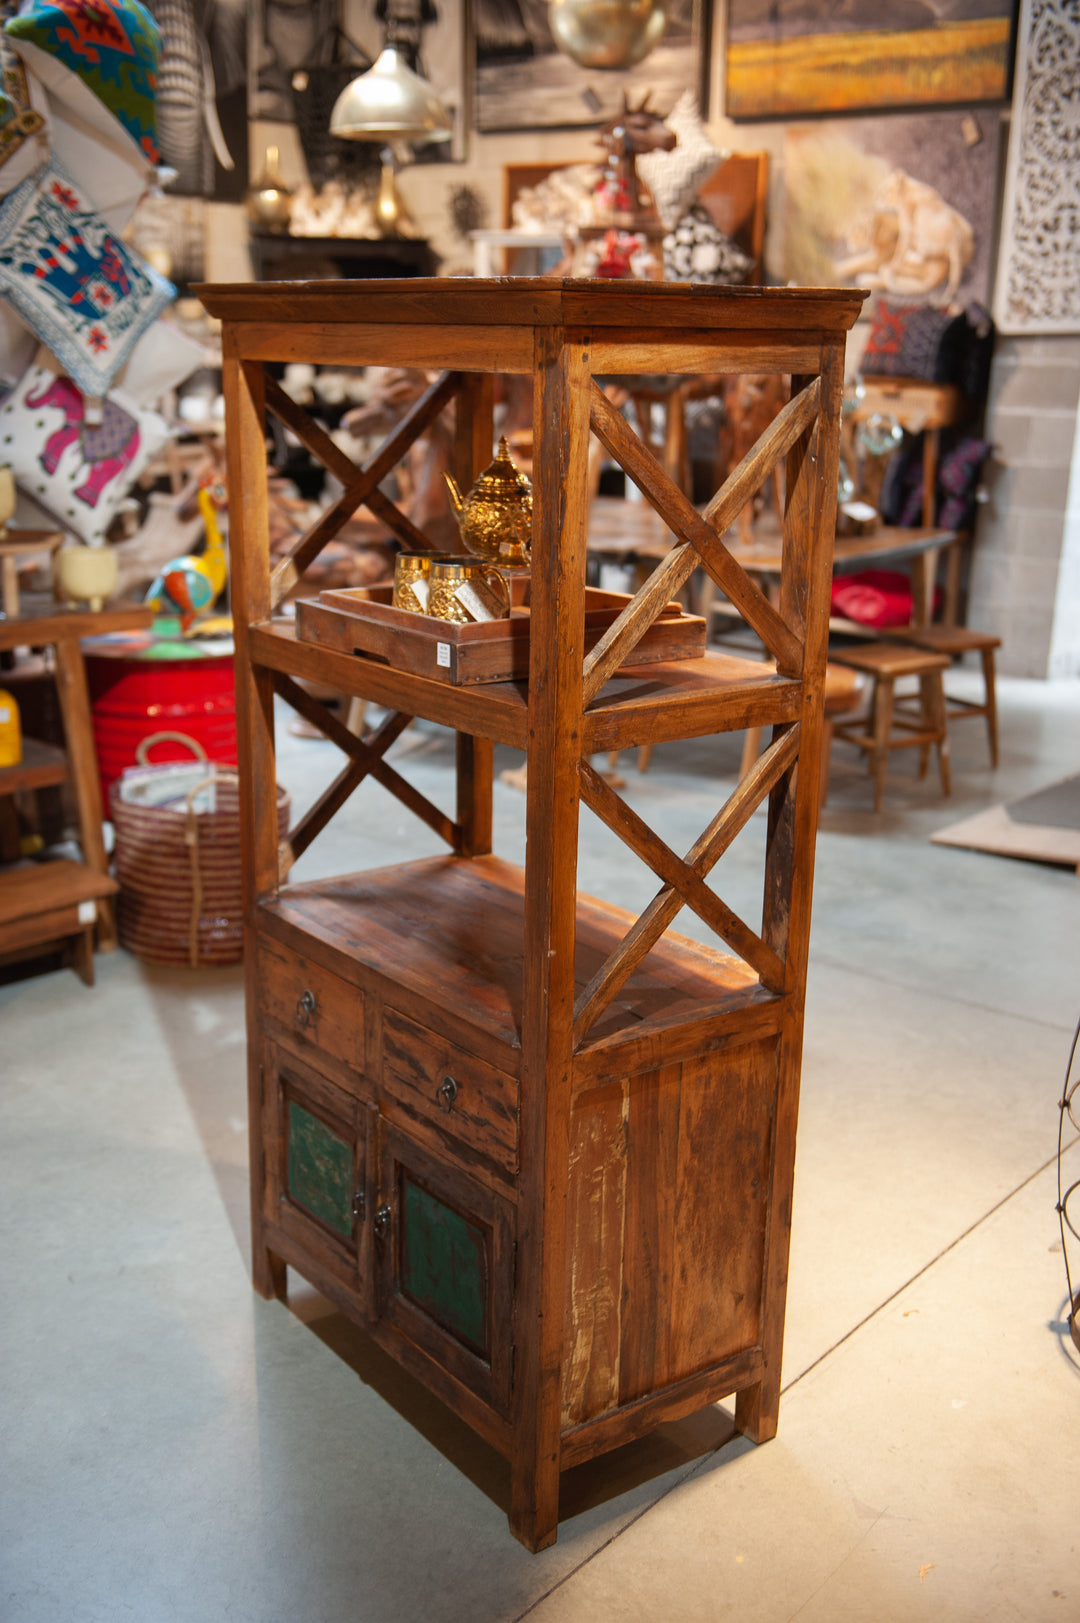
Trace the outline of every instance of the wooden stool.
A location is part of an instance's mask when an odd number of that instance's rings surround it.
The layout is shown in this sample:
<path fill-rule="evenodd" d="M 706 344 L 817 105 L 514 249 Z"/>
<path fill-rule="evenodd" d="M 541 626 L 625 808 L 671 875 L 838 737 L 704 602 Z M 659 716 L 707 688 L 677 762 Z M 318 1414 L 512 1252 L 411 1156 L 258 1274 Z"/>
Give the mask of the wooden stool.
<path fill-rule="evenodd" d="M 963 627 L 933 624 L 921 628 L 907 627 L 895 633 L 897 639 L 915 647 L 948 656 L 953 661 L 970 652 L 978 652 L 981 656 L 985 690 L 982 703 L 946 694 L 946 720 L 975 716 L 986 716 L 991 763 L 995 769 L 998 765 L 998 748 L 995 663 L 994 652 L 1002 644 L 999 637 Z"/>
<path fill-rule="evenodd" d="M 824 805 L 827 796 L 830 754 L 835 718 L 856 708 L 862 689 L 862 680 L 857 671 L 831 663 L 826 666 L 823 714 L 819 805 Z M 740 768 L 740 778 L 745 777 L 761 752 L 762 728 L 754 727 L 746 730 Z"/>
<path fill-rule="evenodd" d="M 925 775 L 930 744 L 936 746 L 943 794 L 950 794 L 949 756 L 942 673 L 952 664 L 948 656 L 919 648 L 902 646 L 897 642 L 881 642 L 830 653 L 830 661 L 850 667 L 871 678 L 875 682 L 870 716 L 834 725 L 834 735 L 849 740 L 868 753 L 875 792 L 875 811 L 881 811 L 888 755 L 892 749 L 911 746 L 920 747 L 920 777 Z M 896 709 L 895 683 L 906 676 L 919 679 L 919 709 L 914 717 Z"/>

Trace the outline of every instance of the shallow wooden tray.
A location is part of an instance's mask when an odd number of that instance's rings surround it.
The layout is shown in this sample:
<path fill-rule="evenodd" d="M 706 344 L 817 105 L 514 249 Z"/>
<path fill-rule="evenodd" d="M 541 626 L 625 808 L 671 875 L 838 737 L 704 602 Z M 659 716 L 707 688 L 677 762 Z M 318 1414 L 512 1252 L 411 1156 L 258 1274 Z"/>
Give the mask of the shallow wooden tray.
<path fill-rule="evenodd" d="M 392 606 L 392 586 L 379 587 L 326 590 L 316 599 L 302 599 L 296 602 L 296 626 L 298 639 L 370 659 L 397 669 L 455 686 L 523 679 L 528 677 L 530 618 L 527 603 L 516 604 L 509 619 L 459 625 Z M 634 665 L 704 657 L 707 625 L 702 617 L 687 615 L 678 602 L 671 602 L 634 648 L 628 662 Z M 586 588 L 585 648 L 591 648 L 630 600 L 630 595 Z M 515 582 L 515 596 L 527 594 L 527 583 Z"/>

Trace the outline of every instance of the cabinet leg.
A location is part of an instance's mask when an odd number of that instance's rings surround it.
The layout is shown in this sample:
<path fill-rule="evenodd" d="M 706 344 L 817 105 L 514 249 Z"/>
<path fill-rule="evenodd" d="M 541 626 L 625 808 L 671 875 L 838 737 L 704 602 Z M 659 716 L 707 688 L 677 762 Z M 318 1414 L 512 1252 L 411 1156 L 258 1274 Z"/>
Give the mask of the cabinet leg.
<path fill-rule="evenodd" d="M 757 1444 L 774 1438 L 778 1428 L 779 1386 L 766 1376 L 759 1382 L 738 1392 L 736 1398 L 735 1426 L 738 1431 Z"/>
<path fill-rule="evenodd" d="M 252 1277 L 254 1289 L 265 1299 L 287 1300 L 287 1268 L 284 1260 L 260 1242 L 253 1235 L 252 1266 Z"/>
<path fill-rule="evenodd" d="M 543 1461 L 535 1474 L 525 1469 L 516 1460 L 512 1463 L 511 1496 L 509 1523 L 511 1532 L 529 1551 L 536 1553 L 556 1543 L 558 1528 L 559 1469 L 557 1461 Z"/>

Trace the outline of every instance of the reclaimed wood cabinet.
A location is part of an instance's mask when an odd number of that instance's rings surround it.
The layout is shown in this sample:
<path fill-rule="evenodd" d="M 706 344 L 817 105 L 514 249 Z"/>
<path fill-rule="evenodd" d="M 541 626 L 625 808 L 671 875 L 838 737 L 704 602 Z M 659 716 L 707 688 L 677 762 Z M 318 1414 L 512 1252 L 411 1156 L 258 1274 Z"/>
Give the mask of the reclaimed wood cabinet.
<path fill-rule="evenodd" d="M 776 1431 L 811 897 L 845 335 L 864 295 L 847 291 L 736 289 L 524 279 L 204 286 L 200 297 L 223 327 L 246 894 L 254 1286 L 281 1297 L 294 1267 L 510 1459 L 512 1532 L 533 1550 L 556 1538 L 560 1470 L 733 1393 L 738 1428 L 759 1441 Z M 454 470 L 463 489 L 493 455 L 493 373 L 531 375 L 534 395 L 534 519 L 528 679 L 455 686 L 368 656 L 301 640 L 283 606 L 334 529 L 363 502 L 410 548 L 431 546 L 381 488 L 400 456 L 452 402 Z M 702 512 L 694 508 L 616 411 L 599 380 L 633 373 L 790 374 L 791 402 Z M 769 728 L 771 741 L 686 854 L 675 853 L 590 766 L 593 753 L 747 727 Z M 678 543 L 588 653 L 584 634 L 589 434 L 596 434 L 672 530 Z M 285 361 L 427 368 L 432 384 L 380 450 L 361 467 L 279 389 L 267 367 Z M 289 884 L 289 868 L 347 797 L 370 775 L 444 839 L 448 854 L 313 882 Z M 774 665 L 717 654 L 634 666 L 634 645 L 699 566 L 760 634 Z M 272 565 L 267 530 L 267 412 L 340 478 L 344 493 L 286 558 Z M 283 698 L 342 748 L 343 770 L 279 848 L 274 811 L 274 697 Z M 656 873 L 657 895 L 639 917 L 577 891 L 578 817 L 583 803 Z M 769 601 L 735 563 L 721 538 L 746 501 L 781 461 L 787 489 L 781 590 Z M 413 716 L 456 732 L 456 813 L 435 808 L 392 766 L 386 751 Z M 528 751 L 525 867 L 492 854 L 492 744 Z M 707 881 L 725 850 L 760 806 L 765 824 L 761 919 L 742 920 Z M 360 740 L 309 694 L 304 678 L 385 708 L 377 730 Z M 719 940 L 703 947 L 669 929 L 682 907 L 692 908 Z"/>

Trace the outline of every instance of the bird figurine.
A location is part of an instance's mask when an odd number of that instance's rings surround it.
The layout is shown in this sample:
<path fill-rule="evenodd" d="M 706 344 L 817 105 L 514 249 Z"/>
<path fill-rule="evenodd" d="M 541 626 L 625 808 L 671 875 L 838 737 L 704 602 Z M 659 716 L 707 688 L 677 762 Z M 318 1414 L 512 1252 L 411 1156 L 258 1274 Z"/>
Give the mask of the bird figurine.
<path fill-rule="evenodd" d="M 218 523 L 214 501 L 209 488 L 199 490 L 198 503 L 206 528 L 206 548 L 201 556 L 188 555 L 177 557 L 166 564 L 147 592 L 145 601 L 157 610 L 170 607 L 178 611 L 182 630 L 187 632 L 198 615 L 213 605 L 225 586 L 227 575 L 227 565 L 224 539 Z"/>

